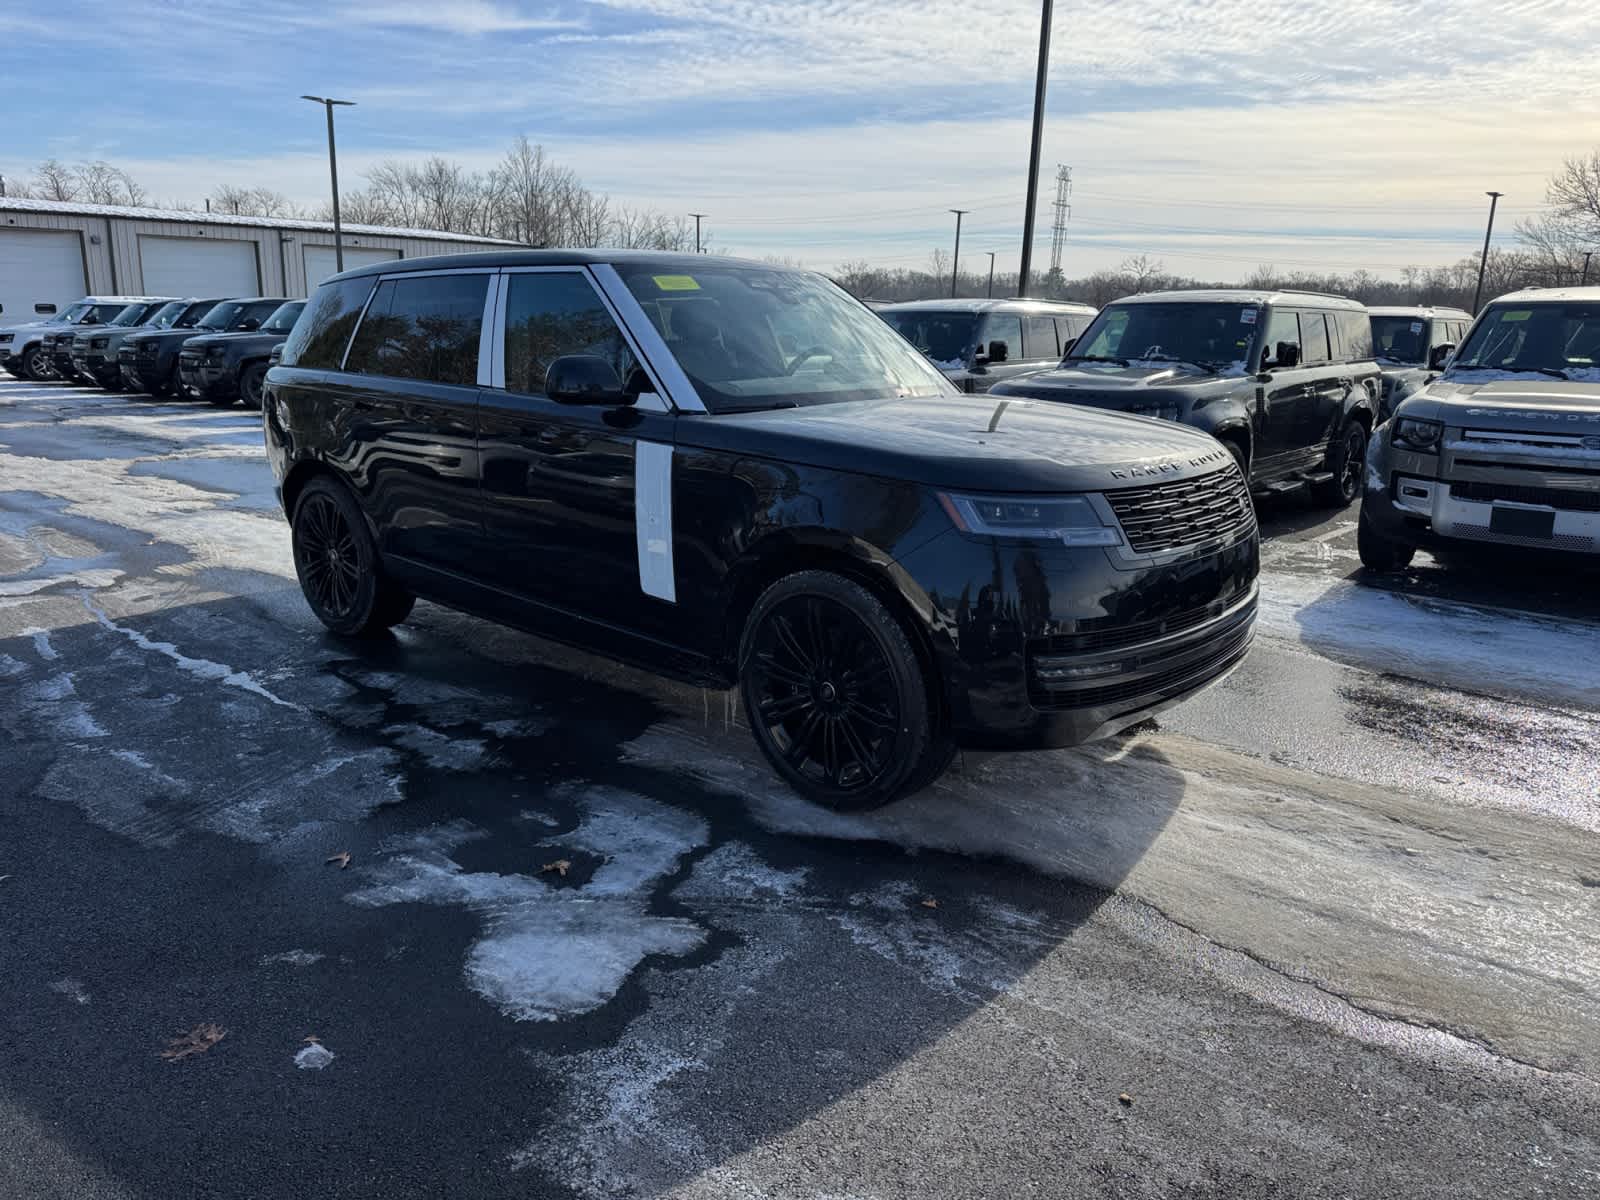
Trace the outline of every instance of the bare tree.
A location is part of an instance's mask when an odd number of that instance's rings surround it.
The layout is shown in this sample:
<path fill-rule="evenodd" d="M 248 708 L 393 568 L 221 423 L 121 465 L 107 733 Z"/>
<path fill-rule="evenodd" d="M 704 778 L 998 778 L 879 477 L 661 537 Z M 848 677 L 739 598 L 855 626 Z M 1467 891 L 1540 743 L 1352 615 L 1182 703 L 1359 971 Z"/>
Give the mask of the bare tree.
<path fill-rule="evenodd" d="M 75 173 L 64 164 L 53 158 L 44 161 L 35 169 L 34 188 L 40 198 L 59 201 L 70 201 L 78 198 L 78 183 Z"/>
<path fill-rule="evenodd" d="M 1566 227 L 1571 237 L 1590 243 L 1600 242 L 1600 148 L 1587 155 L 1566 160 L 1561 171 L 1548 182 L 1546 198 L 1554 211 L 1553 216 Z"/>
<path fill-rule="evenodd" d="M 1119 271 L 1128 278 L 1130 292 L 1135 294 L 1164 289 L 1170 281 L 1164 262 L 1150 258 L 1147 254 L 1126 258 L 1119 266 Z"/>

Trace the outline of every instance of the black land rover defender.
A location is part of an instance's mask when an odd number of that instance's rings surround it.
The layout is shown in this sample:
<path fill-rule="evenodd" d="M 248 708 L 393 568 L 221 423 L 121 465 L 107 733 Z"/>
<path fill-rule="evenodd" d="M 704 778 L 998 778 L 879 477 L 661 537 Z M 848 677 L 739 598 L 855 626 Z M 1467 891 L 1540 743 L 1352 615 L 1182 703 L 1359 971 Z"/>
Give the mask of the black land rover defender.
<path fill-rule="evenodd" d="M 1124 728 L 1218 680 L 1247 654 L 1255 618 L 1259 536 L 1245 484 L 1229 454 L 1209 437 L 1178 425 L 1060 405 L 965 395 L 870 310 L 818 274 L 706 256 L 568 250 L 477 253 L 371 265 L 326 280 L 311 298 L 268 376 L 263 405 L 267 452 L 290 523 L 293 555 L 306 601 L 325 626 L 346 637 L 377 632 L 404 620 L 418 595 L 698 682 L 740 687 L 753 735 L 778 772 L 804 795 L 839 808 L 881 804 L 931 782 L 961 744 L 1019 748 L 1070 745 Z"/>
<path fill-rule="evenodd" d="M 1323 502 L 1344 507 L 1359 497 L 1367 439 L 1375 422 L 1380 383 L 1367 310 L 1355 301 L 1337 296 L 1287 291 L 1217 290 L 1144 294 L 1119 300 L 1104 308 L 1054 370 L 996 385 L 990 395 L 1041 399 L 1140 414 L 1193 425 L 1220 440 L 1247 475 L 1253 492 L 1293 491 L 1309 484 Z"/>
<path fill-rule="evenodd" d="M 251 332 L 257 330 L 285 302 L 285 298 L 266 298 L 256 297 L 217 301 L 191 330 L 169 329 L 126 339 L 118 357 L 135 389 L 160 398 L 171 394 L 179 385 L 178 368 L 180 351 L 190 338 L 212 333 Z"/>
<path fill-rule="evenodd" d="M 295 299 L 282 304 L 255 331 L 199 335 L 190 338 L 181 347 L 178 358 L 178 375 L 181 395 L 205 400 L 217 407 L 229 407 L 241 400 L 247 408 L 258 409 L 271 350 L 286 340 L 306 302 Z"/>

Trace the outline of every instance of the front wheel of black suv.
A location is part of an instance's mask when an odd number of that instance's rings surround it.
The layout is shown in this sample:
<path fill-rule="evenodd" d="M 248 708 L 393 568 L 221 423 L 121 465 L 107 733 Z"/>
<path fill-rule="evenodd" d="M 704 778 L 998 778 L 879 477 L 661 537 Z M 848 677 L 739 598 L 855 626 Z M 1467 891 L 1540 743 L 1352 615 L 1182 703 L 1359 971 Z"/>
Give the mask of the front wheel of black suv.
<path fill-rule="evenodd" d="M 264 381 L 267 370 L 266 364 L 257 363 L 246 367 L 240 378 L 239 391 L 240 398 L 247 409 L 261 410 Z"/>
<path fill-rule="evenodd" d="M 1416 553 L 1415 547 L 1389 539 L 1374 529 L 1364 513 L 1358 521 L 1358 553 L 1363 566 L 1376 572 L 1392 572 L 1402 570 L 1410 565 Z"/>
<path fill-rule="evenodd" d="M 1353 502 L 1360 494 L 1364 470 L 1368 436 L 1366 429 L 1359 421 L 1347 420 L 1330 449 L 1328 464 L 1333 478 L 1316 486 L 1316 497 L 1321 503 L 1342 508 Z"/>
<path fill-rule="evenodd" d="M 414 597 L 383 575 L 377 549 L 365 520 L 351 495 L 333 479 L 319 477 L 311 480 L 296 501 L 292 523 L 292 547 L 296 570 L 305 598 L 319 620 L 333 633 L 352 638 L 375 635 L 406 619 L 415 603 Z"/>
<path fill-rule="evenodd" d="M 862 810 L 881 806 L 931 783 L 952 759 L 952 745 L 940 725 L 928 677 L 904 626 L 868 589 L 831 571 L 807 570 L 777 580 L 759 597 L 746 622 L 739 651 L 739 684 L 747 717 L 759 746 L 779 774 L 807 799 L 834 810 Z"/>

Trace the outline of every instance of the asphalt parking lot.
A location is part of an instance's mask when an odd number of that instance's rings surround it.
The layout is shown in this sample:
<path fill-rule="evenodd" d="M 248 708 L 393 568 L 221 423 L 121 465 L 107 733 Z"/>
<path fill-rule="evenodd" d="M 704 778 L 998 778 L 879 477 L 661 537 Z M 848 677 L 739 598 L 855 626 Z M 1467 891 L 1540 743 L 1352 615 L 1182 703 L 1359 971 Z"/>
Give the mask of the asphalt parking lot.
<path fill-rule="evenodd" d="M 1358 570 L 1354 509 L 1333 514 L 1288 500 L 1266 513 L 1261 633 L 1250 660 L 1222 686 L 1132 735 L 1070 752 L 967 758 L 933 791 L 865 817 L 811 810 L 768 775 L 726 695 L 682 688 L 424 603 L 392 639 L 362 648 L 327 637 L 300 600 L 254 414 L 5 380 L 0 388 L 0 1197 L 952 1197 L 1589 1197 L 1600 1191 L 1600 596 L 1593 573 L 1433 562 L 1376 583 Z"/>

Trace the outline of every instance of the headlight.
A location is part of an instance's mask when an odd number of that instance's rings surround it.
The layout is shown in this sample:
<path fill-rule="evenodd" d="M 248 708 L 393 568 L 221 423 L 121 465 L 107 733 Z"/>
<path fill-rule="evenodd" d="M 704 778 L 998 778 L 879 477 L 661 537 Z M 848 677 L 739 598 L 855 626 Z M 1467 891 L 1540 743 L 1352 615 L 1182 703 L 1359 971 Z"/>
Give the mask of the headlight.
<path fill-rule="evenodd" d="M 1442 422 L 1410 418 L 1400 418 L 1395 421 L 1391 436 L 1392 444 L 1415 451 L 1427 453 L 1436 453 L 1443 429 Z"/>
<path fill-rule="evenodd" d="M 14 334 L 10 333 L 0 333 L 0 344 L 8 344 L 12 342 Z"/>
<path fill-rule="evenodd" d="M 978 496 L 939 493 L 939 501 L 952 521 L 963 532 L 990 536 L 1040 540 L 1058 540 L 1069 546 L 1113 546 L 1121 543 L 1118 529 L 1105 526 L 1089 501 L 1081 496 L 1046 497 Z"/>
<path fill-rule="evenodd" d="M 1179 422 L 1181 415 L 1181 407 L 1175 403 L 1137 406 L 1128 410 L 1131 414 L 1157 418 L 1172 422 Z"/>

